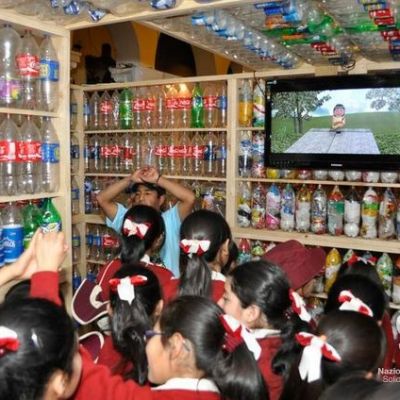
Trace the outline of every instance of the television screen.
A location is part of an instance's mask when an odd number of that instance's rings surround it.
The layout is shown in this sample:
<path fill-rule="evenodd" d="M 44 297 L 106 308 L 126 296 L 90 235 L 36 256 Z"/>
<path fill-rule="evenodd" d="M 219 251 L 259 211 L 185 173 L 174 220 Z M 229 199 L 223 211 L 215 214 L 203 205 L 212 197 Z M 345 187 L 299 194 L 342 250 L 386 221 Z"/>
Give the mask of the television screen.
<path fill-rule="evenodd" d="M 266 128 L 267 134 L 266 159 L 268 165 L 283 167 L 308 167 L 378 169 L 395 169 L 400 167 L 400 79 L 390 76 L 345 76 L 286 80 L 268 83 L 267 88 L 267 105 Z"/>

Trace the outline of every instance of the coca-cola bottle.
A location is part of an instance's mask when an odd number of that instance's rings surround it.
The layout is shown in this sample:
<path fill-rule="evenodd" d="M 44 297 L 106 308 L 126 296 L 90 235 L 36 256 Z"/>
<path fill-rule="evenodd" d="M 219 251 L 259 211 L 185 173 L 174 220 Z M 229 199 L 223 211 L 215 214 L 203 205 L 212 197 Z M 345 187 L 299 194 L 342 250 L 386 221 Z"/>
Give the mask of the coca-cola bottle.
<path fill-rule="evenodd" d="M 2 195 L 12 196 L 18 194 L 17 165 L 17 160 L 16 143 L 19 137 L 18 128 L 9 115 L 7 116 L 0 126 L 0 188 Z"/>
<path fill-rule="evenodd" d="M 178 128 L 179 126 L 178 114 L 179 110 L 178 91 L 174 85 L 169 85 L 169 88 L 167 85 L 166 100 L 166 114 L 167 120 L 166 127 L 171 128 Z"/>
<path fill-rule="evenodd" d="M 141 148 L 142 140 L 142 136 L 140 132 L 137 132 L 132 134 L 133 140 L 133 150 L 134 154 L 133 161 L 133 170 L 135 170 L 139 169 L 143 166 L 142 159 L 142 155 L 143 153 Z"/>
<path fill-rule="evenodd" d="M 192 149 L 191 144 L 191 140 L 188 132 L 184 131 L 183 133 L 182 131 L 181 142 L 181 172 L 180 170 L 181 175 L 186 176 L 190 174 L 191 166 L 191 160 L 192 154 L 191 156 Z"/>
<path fill-rule="evenodd" d="M 178 98 L 179 118 L 181 128 L 190 128 L 191 106 L 192 96 L 187 84 L 181 83 L 179 86 Z"/>
<path fill-rule="evenodd" d="M 144 88 L 140 87 L 134 88 L 132 101 L 133 123 L 133 128 L 136 129 L 142 129 L 144 126 L 143 122 L 145 110 L 145 105 L 146 101 L 145 97 Z"/>
<path fill-rule="evenodd" d="M 206 85 L 203 93 L 204 111 L 204 120 L 206 128 L 212 128 L 217 126 L 217 96 L 216 89 L 215 85 L 210 83 Z"/>
<path fill-rule="evenodd" d="M 30 109 L 35 109 L 37 105 L 37 93 L 38 89 L 37 86 L 40 73 L 39 52 L 39 48 L 30 30 L 26 30 L 22 40 L 20 49 L 16 56 L 17 63 L 22 83 L 22 107 Z"/>
<path fill-rule="evenodd" d="M 106 90 L 102 95 L 100 99 L 100 107 L 99 124 L 99 128 L 103 130 L 106 130 L 111 128 L 112 115 L 113 108 L 112 110 L 112 103 L 111 98 L 108 92 Z"/>
<path fill-rule="evenodd" d="M 213 132 L 209 131 L 204 140 L 205 145 L 204 160 L 204 167 L 203 171 L 205 176 L 214 176 L 216 168 L 216 158 L 217 142 L 217 138 Z"/>
<path fill-rule="evenodd" d="M 155 134 L 155 149 L 156 167 L 160 174 L 164 174 L 168 172 L 168 160 L 167 156 L 168 152 L 168 147 L 166 138 L 166 134 L 164 132 L 160 132 Z"/>
<path fill-rule="evenodd" d="M 89 102 L 90 112 L 90 125 L 89 125 L 91 130 L 96 130 L 100 129 L 100 99 L 99 95 L 96 90 L 92 95 Z"/>
<path fill-rule="evenodd" d="M 130 132 L 126 132 L 128 133 L 123 134 L 121 140 L 122 149 L 121 156 L 121 171 L 127 173 L 131 173 L 133 170 L 134 147 L 133 135 L 134 134 Z"/>
<path fill-rule="evenodd" d="M 182 149 L 181 140 L 181 132 L 177 131 L 174 131 L 169 134 L 168 139 L 168 151 L 167 155 L 168 159 L 168 173 L 171 175 L 180 175 L 181 173 L 182 156 L 181 147 Z"/>
<path fill-rule="evenodd" d="M 30 194 L 39 193 L 41 189 L 42 176 L 41 137 L 40 132 L 30 116 L 28 116 L 22 126 L 17 139 L 17 166 L 18 176 L 17 180 L 19 187 L 19 192 L 25 194 Z"/>
<path fill-rule="evenodd" d="M 161 129 L 166 127 L 166 95 L 163 86 L 156 86 L 155 89 L 156 96 L 155 99 L 155 117 L 154 126 L 155 128 L 159 128 Z"/>
<path fill-rule="evenodd" d="M 101 191 L 102 187 L 102 183 L 99 178 L 98 179 L 97 177 L 93 179 L 92 184 L 92 189 L 91 193 L 92 197 L 92 213 L 95 214 L 99 214 L 100 212 L 100 207 L 97 198 L 98 193 Z"/>
<path fill-rule="evenodd" d="M 3 28 L 0 31 L 0 106 L 16 106 L 20 100 L 21 92 L 21 85 L 20 78 L 16 63 L 16 54 L 18 54 L 21 44 L 21 40 L 19 35 L 9 24 L 5 24 Z"/>
<path fill-rule="evenodd" d="M 45 117 L 42 124 L 41 131 L 42 143 L 41 147 L 42 163 L 42 190 L 48 193 L 52 193 L 57 191 L 59 187 L 60 175 L 60 146 L 58 138 L 53 125 L 49 117 Z M 78 147 L 78 163 L 79 161 L 79 145 Z"/>
<path fill-rule="evenodd" d="M 119 114 L 120 104 L 120 96 L 118 91 L 114 90 L 111 97 L 112 112 L 111 119 L 111 124 L 110 129 L 119 129 L 119 124 L 120 118 Z"/>
<path fill-rule="evenodd" d="M 143 121 L 143 127 L 147 129 L 150 129 L 155 127 L 155 119 L 156 101 L 156 97 L 157 95 L 154 89 L 154 87 L 150 86 L 145 91 L 145 103 Z"/>
<path fill-rule="evenodd" d="M 218 112 L 217 121 L 217 126 L 221 128 L 225 128 L 227 124 L 227 89 L 226 84 L 227 83 L 223 82 L 222 83 L 218 85 L 217 94 L 217 108 Z"/>
<path fill-rule="evenodd" d="M 154 136 L 152 132 L 145 132 L 141 133 L 141 158 L 142 166 L 148 165 L 152 165 L 154 166 L 156 165 L 155 154 L 155 149 Z"/>
<path fill-rule="evenodd" d="M 89 130 L 90 128 L 90 116 L 91 114 L 89 97 L 87 92 L 84 92 L 83 95 L 83 125 L 85 130 Z"/>
<path fill-rule="evenodd" d="M 112 135 L 112 148 L 111 152 L 112 156 L 112 171 L 116 172 L 120 172 L 121 168 L 122 149 L 122 145 L 120 136 L 116 134 Z"/>
<path fill-rule="evenodd" d="M 102 172 L 108 173 L 112 172 L 112 145 L 111 141 L 113 140 L 113 134 L 110 135 L 107 134 L 103 135 L 100 141 L 101 144 L 100 147 L 101 171 Z"/>
<path fill-rule="evenodd" d="M 200 176 L 203 172 L 203 168 L 205 148 L 203 137 L 201 136 L 200 132 L 196 131 L 192 137 L 191 150 L 191 167 L 190 174 L 194 176 Z"/>
<path fill-rule="evenodd" d="M 42 109 L 49 111 L 57 111 L 59 94 L 59 63 L 56 52 L 49 35 L 45 35 L 40 47 L 40 105 Z"/>

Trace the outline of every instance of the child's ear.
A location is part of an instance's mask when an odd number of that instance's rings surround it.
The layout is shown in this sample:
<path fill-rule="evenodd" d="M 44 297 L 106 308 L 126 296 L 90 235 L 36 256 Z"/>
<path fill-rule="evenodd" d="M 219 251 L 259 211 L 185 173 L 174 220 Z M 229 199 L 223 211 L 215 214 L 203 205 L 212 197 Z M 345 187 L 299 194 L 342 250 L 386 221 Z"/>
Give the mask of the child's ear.
<path fill-rule="evenodd" d="M 182 353 L 184 349 L 184 339 L 182 335 L 180 333 L 176 332 L 168 339 L 168 346 L 170 350 L 170 359 L 174 360 L 175 359 L 179 358 Z"/>
<path fill-rule="evenodd" d="M 262 314 L 260 309 L 259 306 L 258 306 L 254 304 L 249 305 L 251 306 L 246 307 L 243 311 L 243 318 L 246 325 L 250 327 L 255 327 L 256 323 L 261 318 Z"/>
<path fill-rule="evenodd" d="M 53 398 L 53 396 L 58 399 L 63 397 L 66 387 L 66 375 L 63 371 L 59 370 L 58 370 L 52 374 L 49 381 L 47 386 L 50 396 L 50 398 Z"/>

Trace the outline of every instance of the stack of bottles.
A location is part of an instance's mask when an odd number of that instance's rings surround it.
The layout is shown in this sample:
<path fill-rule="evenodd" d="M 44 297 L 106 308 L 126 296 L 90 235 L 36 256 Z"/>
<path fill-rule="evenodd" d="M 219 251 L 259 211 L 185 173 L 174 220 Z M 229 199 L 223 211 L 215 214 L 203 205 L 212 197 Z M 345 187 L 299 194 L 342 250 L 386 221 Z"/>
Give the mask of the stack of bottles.
<path fill-rule="evenodd" d="M 265 91 L 266 89 L 265 80 L 259 79 L 254 81 L 250 79 L 246 79 L 241 82 L 239 89 L 239 114 L 238 118 L 240 127 L 264 127 L 265 121 Z"/>
<path fill-rule="evenodd" d="M 56 52 L 51 39 L 48 35 L 44 36 L 39 47 L 35 38 L 30 30 L 25 30 L 22 40 L 16 30 L 10 24 L 5 24 L 0 30 L 0 107 L 14 107 L 30 109 L 38 109 L 48 111 L 56 111 L 58 107 L 59 89 L 59 63 Z"/>
<path fill-rule="evenodd" d="M 39 227 L 45 232 L 57 231 L 61 231 L 61 216 L 53 204 L 51 198 L 47 198 L 42 201 L 36 201 L 12 203 L 3 204 L 0 210 L 0 266 L 16 261 L 26 247 L 27 248 L 34 234 Z"/>
<path fill-rule="evenodd" d="M 325 249 L 326 253 L 325 267 L 322 274 L 316 279 L 313 290 L 314 294 L 320 294 L 329 292 L 330 288 L 336 279 L 340 266 L 344 263 L 350 260 L 350 262 L 361 261 L 375 267 L 381 279 L 384 290 L 388 297 L 396 304 L 400 304 L 400 257 L 397 255 L 390 255 L 387 253 L 379 253 L 373 254 L 369 252 L 365 252 L 350 250 L 341 250 L 341 253 L 335 248 L 330 249 Z M 268 251 L 276 245 L 275 243 L 258 240 L 251 240 L 243 238 L 238 241 L 239 257 L 238 255 L 237 264 L 262 258 Z"/>
<path fill-rule="evenodd" d="M 197 175 L 219 177 L 226 177 L 226 163 L 227 149 L 225 132 L 184 132 L 168 132 L 129 132 L 122 134 L 111 133 L 86 135 L 84 146 L 84 164 L 86 172 L 97 173 L 129 173 L 146 165 L 153 165 L 164 175 Z"/>
<path fill-rule="evenodd" d="M 87 261 L 96 262 L 107 262 L 111 260 L 116 257 L 119 253 L 119 243 L 118 236 L 115 231 L 102 225 L 96 225 L 88 224 L 86 227 L 86 255 Z"/>
<path fill-rule="evenodd" d="M 44 192 L 51 193 L 56 192 L 59 187 L 59 175 L 60 147 L 58 138 L 50 118 L 44 117 L 39 129 L 33 117 L 29 116 L 23 118 L 22 126 L 18 127 L 11 116 L 8 114 L 0 126 L 0 194 L 9 196 L 23 194 L 32 194 Z"/>
<path fill-rule="evenodd" d="M 90 95 L 85 91 L 83 99 L 83 119 L 84 129 L 89 131 L 127 129 L 164 129 L 193 128 L 225 128 L 227 123 L 227 105 L 226 82 L 209 82 L 203 84 L 195 83 L 192 88 L 186 83 L 141 87 L 126 88 L 120 91 L 116 90 L 110 93 L 106 90 L 102 93 L 94 92 Z M 71 107 L 71 125 L 75 127 L 77 110 L 76 100 L 72 100 Z"/>
<path fill-rule="evenodd" d="M 316 186 L 303 184 L 295 186 L 289 183 L 281 186 L 274 183 L 268 186 L 261 183 L 240 182 L 237 215 L 237 222 L 239 227 L 252 227 L 258 229 L 262 229 L 305 232 L 312 232 L 316 234 L 323 234 L 328 233 L 335 236 L 344 234 L 350 237 L 360 236 L 366 239 L 373 239 L 378 237 L 385 240 L 396 238 L 400 240 L 400 209 L 399 202 L 391 188 L 386 188 L 380 195 L 373 187 L 365 188 L 346 187 L 346 191 L 336 185 L 332 188 L 325 188 L 320 185 Z"/>

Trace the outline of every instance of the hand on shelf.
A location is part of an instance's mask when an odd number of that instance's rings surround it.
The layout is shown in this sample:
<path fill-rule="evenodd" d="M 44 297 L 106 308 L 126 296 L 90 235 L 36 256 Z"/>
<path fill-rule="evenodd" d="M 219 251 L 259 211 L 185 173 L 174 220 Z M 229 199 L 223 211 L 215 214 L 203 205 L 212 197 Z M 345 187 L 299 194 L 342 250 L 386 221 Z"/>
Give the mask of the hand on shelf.
<path fill-rule="evenodd" d="M 56 272 L 60 269 L 61 265 L 65 259 L 68 251 L 68 246 L 65 241 L 65 237 L 63 232 L 56 232 L 44 233 L 40 232 L 36 240 L 35 247 L 35 255 L 37 266 L 37 271 L 41 272 L 45 271 L 49 271 Z"/>
<path fill-rule="evenodd" d="M 138 183 L 143 182 L 142 176 L 143 174 L 143 168 L 142 168 L 133 172 L 130 176 L 130 180 L 135 183 Z"/>

